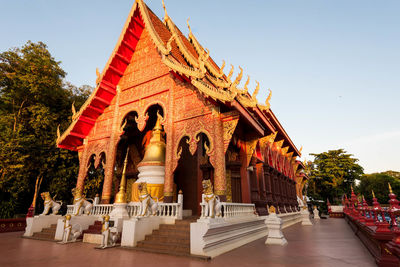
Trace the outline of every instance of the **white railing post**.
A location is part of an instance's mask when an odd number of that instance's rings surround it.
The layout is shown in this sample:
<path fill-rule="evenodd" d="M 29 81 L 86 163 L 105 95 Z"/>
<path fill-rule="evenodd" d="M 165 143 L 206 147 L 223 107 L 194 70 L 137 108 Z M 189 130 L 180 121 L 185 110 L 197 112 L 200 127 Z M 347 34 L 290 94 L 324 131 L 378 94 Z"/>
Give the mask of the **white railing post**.
<path fill-rule="evenodd" d="M 181 220 L 183 217 L 183 194 L 182 190 L 179 190 L 178 197 L 178 210 L 179 211 L 174 211 L 174 214 L 176 214 L 177 219 Z M 177 212 L 177 214 L 175 213 Z"/>

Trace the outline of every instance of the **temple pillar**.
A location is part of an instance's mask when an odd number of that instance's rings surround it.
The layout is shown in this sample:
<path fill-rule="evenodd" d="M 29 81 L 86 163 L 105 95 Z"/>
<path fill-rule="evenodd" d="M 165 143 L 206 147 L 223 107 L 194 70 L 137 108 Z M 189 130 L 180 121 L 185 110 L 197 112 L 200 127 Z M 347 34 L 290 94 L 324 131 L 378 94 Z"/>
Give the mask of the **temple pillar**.
<path fill-rule="evenodd" d="M 263 163 L 258 163 L 257 166 L 258 181 L 260 193 L 260 199 L 262 200 L 266 200 L 266 187 L 264 173 Z"/>
<path fill-rule="evenodd" d="M 240 157 L 241 163 L 240 172 L 241 180 L 242 198 L 242 202 L 245 203 L 251 203 L 250 192 L 250 181 L 249 172 L 247 169 L 248 164 L 247 163 L 247 158 L 246 147 L 242 147 L 240 151 Z"/>
<path fill-rule="evenodd" d="M 109 139 L 107 151 L 106 156 L 106 163 L 104 171 L 104 180 L 101 201 L 102 204 L 109 204 L 111 200 L 112 186 L 114 171 L 115 162 L 116 160 L 117 144 L 120 137 L 119 112 L 119 103 L 121 90 L 119 86 L 117 86 L 116 91 L 116 101 L 114 107 L 114 112 L 113 117 L 111 134 Z"/>
<path fill-rule="evenodd" d="M 85 177 L 86 179 L 88 168 L 88 161 L 87 163 L 88 157 L 88 148 L 86 142 L 87 142 L 85 138 L 84 142 L 83 149 L 79 151 L 78 150 L 79 160 L 79 170 L 76 188 L 78 188 L 82 190 L 83 192 Z"/>
<path fill-rule="evenodd" d="M 174 158 L 176 157 L 174 149 L 175 144 L 174 143 L 174 136 L 175 132 L 174 125 L 174 115 L 172 111 L 174 108 L 174 92 L 170 89 L 168 99 L 169 101 L 168 106 L 168 110 L 165 111 L 164 117 L 166 116 L 167 119 L 164 125 L 164 129 L 166 133 L 166 151 L 165 166 L 164 189 L 164 203 L 172 203 L 174 196 L 174 173 L 176 166 L 177 168 L 178 160 Z"/>
<path fill-rule="evenodd" d="M 214 138 L 213 142 L 215 146 L 213 155 L 210 157 L 210 161 L 214 168 L 214 193 L 219 196 L 222 202 L 226 201 L 226 174 L 225 153 L 224 148 L 223 129 L 222 122 L 220 118 L 220 114 L 218 113 L 219 116 L 214 116 L 214 127 L 215 131 Z"/>

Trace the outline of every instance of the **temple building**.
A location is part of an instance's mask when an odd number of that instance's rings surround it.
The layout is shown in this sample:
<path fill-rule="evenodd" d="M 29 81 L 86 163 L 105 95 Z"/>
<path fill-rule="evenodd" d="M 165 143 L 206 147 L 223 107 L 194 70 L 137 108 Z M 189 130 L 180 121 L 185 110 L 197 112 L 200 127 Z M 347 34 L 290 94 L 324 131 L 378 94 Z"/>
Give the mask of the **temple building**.
<path fill-rule="evenodd" d="M 297 159 L 301 154 L 271 109 L 270 103 L 271 93 L 263 104 L 258 102 L 256 97 L 260 89 L 259 83 L 251 95 L 248 91 L 249 77 L 241 89 L 243 69 L 233 78 L 233 66 L 227 75 L 224 71 L 225 62 L 220 66 L 213 61 L 208 50 L 202 46 L 193 34 L 188 23 L 189 35 L 185 37 L 166 12 L 162 22 L 142 0 L 137 0 L 131 10 L 115 47 L 102 72 L 98 72 L 95 89 L 79 111 L 73 114 L 71 124 L 57 139 L 58 148 L 78 151 L 80 164 L 76 187 L 83 190 L 89 169 L 104 168 L 104 177 L 101 195 L 101 204 L 113 203 L 118 190 L 124 167 L 124 159 L 127 158 L 126 173 L 128 202 L 139 202 L 138 183 L 145 182 L 153 199 L 166 203 L 176 202 L 179 190 L 183 192 L 183 209 L 194 215 L 201 213 L 202 180 L 210 180 L 221 202 L 254 203 L 259 215 L 267 215 L 269 206 L 275 206 L 279 214 L 298 210 L 298 196 L 302 198 L 302 190 L 307 177 L 300 171 L 305 167 Z"/>

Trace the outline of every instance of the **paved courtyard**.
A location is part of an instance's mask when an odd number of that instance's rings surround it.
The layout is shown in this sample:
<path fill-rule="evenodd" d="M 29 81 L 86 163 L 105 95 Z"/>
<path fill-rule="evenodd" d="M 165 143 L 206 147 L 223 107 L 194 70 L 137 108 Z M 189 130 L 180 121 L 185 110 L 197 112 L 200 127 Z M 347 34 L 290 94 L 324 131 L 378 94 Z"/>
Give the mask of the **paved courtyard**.
<path fill-rule="evenodd" d="M 158 266 L 163 267 L 190 266 L 194 267 L 201 266 L 329 266 L 337 267 L 354 266 L 376 266 L 373 258 L 343 219 L 330 219 L 318 221 L 312 226 L 302 226 L 298 224 L 283 231 L 289 243 L 286 247 L 264 245 L 265 239 L 258 240 L 215 258 L 208 262 L 190 258 L 155 254 L 122 249 L 95 250 L 92 244 L 77 243 L 66 245 L 60 245 L 54 242 L 41 241 L 21 238 L 22 232 L 0 234 L 0 266 L 4 267 L 15 266 L 55 266 L 59 267 L 70 266 L 110 266 L 114 267 L 123 266 Z"/>

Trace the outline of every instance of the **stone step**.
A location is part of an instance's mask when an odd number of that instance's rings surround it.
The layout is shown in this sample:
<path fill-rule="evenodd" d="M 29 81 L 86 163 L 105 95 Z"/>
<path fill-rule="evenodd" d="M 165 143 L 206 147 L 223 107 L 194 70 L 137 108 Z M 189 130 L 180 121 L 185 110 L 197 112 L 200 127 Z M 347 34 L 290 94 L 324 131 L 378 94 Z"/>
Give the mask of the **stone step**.
<path fill-rule="evenodd" d="M 155 235 L 166 237 L 171 237 L 186 238 L 190 238 L 190 231 L 171 230 L 168 231 L 166 230 L 153 230 L 152 234 Z"/>
<path fill-rule="evenodd" d="M 55 234 L 56 230 L 55 228 L 44 228 L 43 230 L 42 228 L 42 233 L 51 233 Z"/>
<path fill-rule="evenodd" d="M 176 244 L 182 244 L 190 246 L 190 237 L 181 238 L 177 237 L 162 236 L 154 235 L 146 235 L 145 240 L 146 241 L 162 243 L 167 244 L 171 244 L 169 243 Z"/>
<path fill-rule="evenodd" d="M 175 243 L 161 243 L 154 241 L 140 241 L 137 243 L 137 247 L 143 248 L 157 250 L 155 251 L 175 252 L 182 253 L 186 253 L 190 254 L 190 245 Z"/>
<path fill-rule="evenodd" d="M 177 224 L 173 225 L 169 224 L 160 224 L 159 230 L 161 231 L 164 230 L 170 231 L 171 230 L 188 231 L 190 231 L 190 224 Z"/>
<path fill-rule="evenodd" d="M 39 233 L 34 233 L 32 237 L 37 238 L 52 240 L 54 240 L 55 235 L 50 233 L 46 233 L 38 232 Z"/>
<path fill-rule="evenodd" d="M 139 247 L 134 247 L 133 249 L 137 251 L 145 252 L 150 253 L 166 254 L 171 255 L 178 256 L 182 256 L 191 257 L 191 256 L 190 252 L 182 252 L 167 250 L 163 250 L 159 249 L 159 250 L 153 248 Z M 207 259 L 205 260 L 210 260 L 208 259 Z"/>

